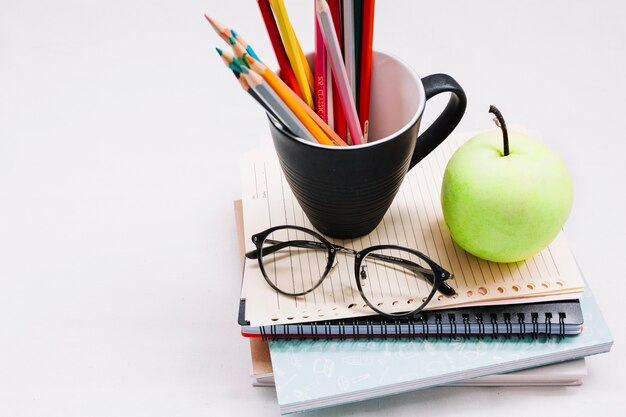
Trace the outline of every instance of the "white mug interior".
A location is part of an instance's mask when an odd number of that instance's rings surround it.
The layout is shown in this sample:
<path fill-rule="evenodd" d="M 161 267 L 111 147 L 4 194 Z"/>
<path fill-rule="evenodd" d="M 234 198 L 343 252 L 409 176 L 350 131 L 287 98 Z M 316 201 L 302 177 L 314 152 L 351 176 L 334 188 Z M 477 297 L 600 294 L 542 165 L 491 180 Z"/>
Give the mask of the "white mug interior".
<path fill-rule="evenodd" d="M 409 128 L 423 112 L 426 100 L 423 86 L 416 72 L 405 63 L 387 54 L 374 51 L 372 63 L 372 74 L 370 100 L 369 143 L 397 136 L 397 134 Z"/>
<path fill-rule="evenodd" d="M 414 70 L 406 63 L 391 55 L 377 51 L 373 51 L 372 64 L 368 142 L 361 145 L 332 148 L 337 150 L 344 151 L 367 146 L 372 146 L 383 141 L 390 140 L 411 127 L 423 113 L 426 100 L 425 92 L 420 78 Z M 297 137 L 293 137 L 307 146 L 327 147 L 327 146 L 307 141 Z M 307 57 L 310 67 L 314 69 L 314 53 L 308 53 Z M 281 124 L 270 118 L 277 127 Z"/>

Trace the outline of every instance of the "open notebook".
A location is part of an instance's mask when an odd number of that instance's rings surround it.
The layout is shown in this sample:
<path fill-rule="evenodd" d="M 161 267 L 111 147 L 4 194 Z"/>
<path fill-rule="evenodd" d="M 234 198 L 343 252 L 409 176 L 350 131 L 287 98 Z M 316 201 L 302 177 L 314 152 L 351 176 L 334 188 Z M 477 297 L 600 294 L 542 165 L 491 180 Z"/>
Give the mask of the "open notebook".
<path fill-rule="evenodd" d="M 454 243 L 448 231 L 441 211 L 440 190 L 444 169 L 453 152 L 474 134 L 453 135 L 408 173 L 399 192 L 380 225 L 367 236 L 351 240 L 328 240 L 357 250 L 377 244 L 393 244 L 415 248 L 423 252 L 456 276 L 449 284 L 458 292 L 456 297 L 439 296 L 432 299 L 427 309 L 436 309 L 474 305 L 544 301 L 577 297 L 585 286 L 562 232 L 545 250 L 530 258 L 519 263 L 501 264 L 481 260 L 467 253 Z M 364 303 L 356 287 L 353 270 L 354 260 L 339 253 L 337 264 L 328 278 L 315 291 L 304 296 L 295 297 L 278 294 L 265 281 L 255 260 L 246 260 L 244 276 L 244 295 L 246 299 L 246 319 L 253 326 L 328 320 L 363 316 L 375 314 Z M 273 226 L 287 224 L 298 225 L 314 229 L 297 202 L 283 176 L 273 150 L 262 150 L 249 153 L 243 158 L 241 167 L 246 251 L 254 249 L 249 236 Z M 425 296 L 417 287 L 411 289 L 411 296 L 417 298 Z M 407 307 L 398 302 L 397 311 L 405 311 Z M 292 274 L 288 267 L 280 274 Z M 295 275 L 294 279 L 314 279 Z"/>

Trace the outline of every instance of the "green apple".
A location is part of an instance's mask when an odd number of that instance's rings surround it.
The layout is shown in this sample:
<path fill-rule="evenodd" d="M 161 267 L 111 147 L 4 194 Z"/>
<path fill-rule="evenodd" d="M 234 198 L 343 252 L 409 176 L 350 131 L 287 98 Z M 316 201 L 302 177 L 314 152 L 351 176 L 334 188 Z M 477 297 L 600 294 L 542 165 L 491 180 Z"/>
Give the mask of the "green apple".
<path fill-rule="evenodd" d="M 441 197 L 444 218 L 454 240 L 466 251 L 480 258 L 497 262 L 516 262 L 527 258 L 542 250 L 554 239 L 562 228 L 570 212 L 573 200 L 573 190 L 571 178 L 563 162 L 554 152 L 538 141 L 523 133 L 511 132 L 509 138 L 506 126 L 497 109 L 491 111 L 498 116 L 502 130 L 493 130 L 476 135 L 459 148 L 449 161 L 444 174 Z"/>

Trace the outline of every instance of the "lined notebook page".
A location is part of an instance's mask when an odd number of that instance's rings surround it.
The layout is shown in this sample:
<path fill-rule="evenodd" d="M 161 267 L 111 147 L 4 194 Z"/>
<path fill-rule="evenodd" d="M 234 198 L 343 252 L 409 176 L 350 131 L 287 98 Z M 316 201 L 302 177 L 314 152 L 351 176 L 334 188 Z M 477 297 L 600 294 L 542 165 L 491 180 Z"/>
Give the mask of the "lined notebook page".
<path fill-rule="evenodd" d="M 329 239 L 333 243 L 358 250 L 378 244 L 392 244 L 414 248 L 424 253 L 456 276 L 448 282 L 458 292 L 454 298 L 437 295 L 430 302 L 427 309 L 445 308 L 455 306 L 540 301 L 544 298 L 553 299 L 559 295 L 581 292 L 584 285 L 573 257 L 562 232 L 544 251 L 522 262 L 503 264 L 484 261 L 469 254 L 454 243 L 444 222 L 440 201 L 441 180 L 448 160 L 461 143 L 470 138 L 473 134 L 453 135 L 408 173 L 396 198 L 379 226 L 367 236 L 351 240 Z M 256 260 L 245 260 L 246 318 L 254 326 L 347 318 L 375 314 L 364 302 L 357 288 L 354 275 L 354 257 L 338 254 L 336 263 L 331 273 L 316 290 L 304 296 L 288 296 L 277 293 L 266 283 Z M 296 201 L 281 171 L 274 149 L 250 152 L 243 158 L 241 167 L 246 251 L 255 249 L 249 237 L 272 226 L 289 224 L 303 226 L 315 230 Z M 424 295 L 418 286 L 404 289 L 406 297 L 398 300 L 388 298 L 385 302 L 398 304 L 394 307 L 397 311 L 407 311 L 407 303 L 418 302 Z M 304 277 L 301 272 L 293 273 L 294 269 L 287 267 L 278 273 L 291 275 L 294 281 L 315 281 L 315 275 Z M 309 262 L 311 266 L 317 261 L 310 259 L 294 259 L 291 264 Z"/>

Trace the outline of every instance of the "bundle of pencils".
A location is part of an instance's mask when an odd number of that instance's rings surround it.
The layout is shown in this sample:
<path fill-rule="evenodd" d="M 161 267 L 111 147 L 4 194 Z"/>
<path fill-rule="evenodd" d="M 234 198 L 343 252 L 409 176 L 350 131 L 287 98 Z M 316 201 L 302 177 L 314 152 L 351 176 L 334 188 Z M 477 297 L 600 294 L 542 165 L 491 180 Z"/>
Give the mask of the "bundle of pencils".
<path fill-rule="evenodd" d="M 238 79 L 240 84 L 267 112 L 295 135 L 303 139 L 330 146 L 358 145 L 366 142 L 369 129 L 369 111 L 373 30 L 374 0 L 315 0 L 315 40 L 314 73 L 307 61 L 288 16 L 283 0 L 257 0 L 266 27 L 280 68 L 280 77 L 265 66 L 252 48 L 238 33 L 209 17 L 205 16 L 218 35 L 231 46 L 233 53 L 217 49 L 222 59 Z"/>

